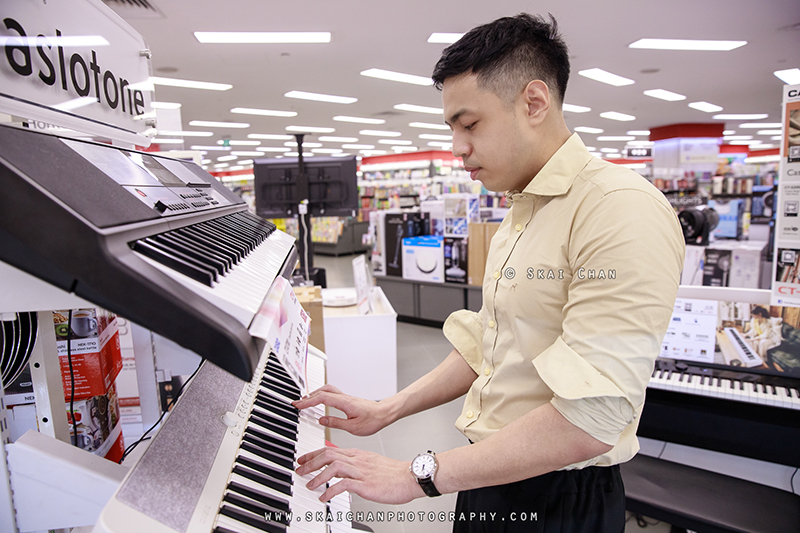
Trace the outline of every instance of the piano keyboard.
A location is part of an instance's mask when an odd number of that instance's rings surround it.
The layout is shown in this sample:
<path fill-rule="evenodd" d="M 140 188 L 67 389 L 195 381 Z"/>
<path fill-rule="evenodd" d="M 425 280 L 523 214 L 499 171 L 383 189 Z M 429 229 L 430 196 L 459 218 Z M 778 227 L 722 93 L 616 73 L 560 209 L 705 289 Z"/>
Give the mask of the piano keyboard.
<path fill-rule="evenodd" d="M 739 357 L 737 360 L 729 361 L 729 364 L 736 364 L 735 361 L 739 361 L 740 365 L 750 368 L 760 366 L 763 364 L 762 358 L 754 352 L 750 345 L 740 332 L 734 328 L 727 327 L 723 329 L 725 334 L 730 341 Z"/>
<path fill-rule="evenodd" d="M 198 374 L 149 447 L 102 513 L 94 532 L 147 532 L 226 533 L 297 532 L 320 533 L 353 531 L 344 518 L 349 511 L 349 499 L 346 493 L 335 497 L 328 505 L 319 501 L 323 488 L 311 491 L 304 486 L 313 476 L 298 476 L 294 471 L 296 457 L 325 445 L 324 429 L 317 422 L 323 412 L 321 407 L 299 412 L 289 404 L 299 397 L 299 391 L 274 356 L 268 357 L 265 351 L 254 379 L 240 388 L 237 400 L 224 406 L 204 393 L 226 383 L 231 377 L 208 365 Z M 177 436 L 186 432 L 204 434 L 208 429 L 197 428 L 194 418 L 197 414 L 223 433 L 215 448 L 210 449 L 208 440 L 194 443 L 195 435 L 190 435 L 176 443 Z M 307 371 L 310 387 L 317 388 L 325 382 L 324 359 L 309 354 Z M 174 455 L 174 447 L 181 448 L 183 453 Z M 198 399 L 208 405 L 197 405 Z"/>
<path fill-rule="evenodd" d="M 800 392 L 797 380 L 729 370 L 685 362 L 675 362 L 665 359 L 657 359 L 655 369 L 649 382 L 648 388 L 684 393 L 788 409 L 800 410 Z"/>
<path fill-rule="evenodd" d="M 129 245 L 137 255 L 173 279 L 230 315 L 245 327 L 249 327 L 275 277 L 285 268 L 285 259 L 292 256 L 295 238 L 276 230 L 273 224 L 247 212 L 243 211 L 133 241 Z M 236 232 L 239 227 L 252 228 L 246 232 Z"/>

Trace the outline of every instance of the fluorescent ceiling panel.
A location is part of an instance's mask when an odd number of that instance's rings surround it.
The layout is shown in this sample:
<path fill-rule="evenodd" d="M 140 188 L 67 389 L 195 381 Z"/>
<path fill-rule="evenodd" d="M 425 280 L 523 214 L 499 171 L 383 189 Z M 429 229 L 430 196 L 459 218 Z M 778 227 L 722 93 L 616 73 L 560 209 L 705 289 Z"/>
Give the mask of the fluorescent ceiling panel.
<path fill-rule="evenodd" d="M 219 128 L 236 128 L 241 129 L 250 127 L 249 123 L 228 122 L 206 121 L 198 120 L 194 120 L 189 122 L 190 126 L 200 127 Z"/>
<path fill-rule="evenodd" d="M 626 132 L 628 136 L 629 135 L 635 135 L 633 136 L 642 135 L 650 135 L 650 131 L 648 130 L 631 130 Z"/>
<path fill-rule="evenodd" d="M 151 102 L 151 107 L 154 109 L 176 109 L 180 108 L 182 104 L 178 103 L 166 102 L 157 102 L 153 101 L 155 102 Z"/>
<path fill-rule="evenodd" d="M 427 41 L 428 43 L 443 44 L 452 44 L 458 41 L 464 34 L 462 33 L 453 33 L 433 32 L 429 37 Z"/>
<path fill-rule="evenodd" d="M 248 140 L 217 140 L 217 144 L 221 145 L 225 145 L 234 146 L 257 146 L 261 144 L 261 142 L 256 140 L 246 141 Z"/>
<path fill-rule="evenodd" d="M 578 126 L 573 128 L 574 131 L 583 133 L 598 134 L 602 133 L 605 131 L 603 129 L 590 127 Z"/>
<path fill-rule="evenodd" d="M 427 86 L 433 85 L 433 81 L 430 77 L 426 77 L 402 73 L 380 69 L 372 68 L 360 72 L 361 76 L 371 77 L 385 80 L 418 85 Z"/>
<path fill-rule="evenodd" d="M 636 139 L 634 136 L 598 136 L 597 139 L 599 141 L 632 141 Z"/>
<path fill-rule="evenodd" d="M 781 128 L 783 124 L 779 123 L 744 123 L 739 125 L 739 128 L 753 129 L 764 128 Z"/>
<path fill-rule="evenodd" d="M 615 86 L 622 86 L 634 84 L 634 80 L 617 75 L 598 68 L 593 68 L 580 71 L 577 73 L 580 75 L 596 81 Z"/>
<path fill-rule="evenodd" d="M 712 116 L 713 119 L 728 120 L 759 120 L 767 118 L 769 114 L 720 114 Z"/>
<path fill-rule="evenodd" d="M 666 90 L 662 89 L 645 90 L 644 93 L 645 95 L 667 101 L 678 101 L 685 100 L 686 96 Z"/>
<path fill-rule="evenodd" d="M 240 114 L 244 114 L 262 116 L 287 117 L 292 117 L 297 116 L 297 112 L 272 110 L 249 108 L 236 107 L 236 108 L 229 109 L 231 113 Z"/>
<path fill-rule="evenodd" d="M 370 136 L 389 137 L 398 137 L 402 135 L 400 132 L 389 131 L 371 130 L 361 130 L 358 134 Z"/>
<path fill-rule="evenodd" d="M 210 137 L 214 135 L 214 132 L 198 131 L 178 131 L 162 130 L 158 130 L 159 135 L 177 136 L 184 137 Z"/>
<path fill-rule="evenodd" d="M 413 127 L 426 129 L 443 130 L 448 130 L 451 128 L 445 124 L 438 124 L 418 122 L 413 122 L 408 124 L 410 125 L 408 126 Z"/>
<path fill-rule="evenodd" d="M 565 102 L 562 106 L 562 110 L 564 111 L 576 113 L 581 113 L 590 112 L 591 108 L 584 106 L 569 104 Z"/>
<path fill-rule="evenodd" d="M 284 128 L 288 131 L 296 132 L 301 133 L 333 133 L 335 130 L 335 128 L 324 127 L 302 126 L 291 125 Z"/>
<path fill-rule="evenodd" d="M 429 107 L 410 104 L 398 104 L 392 107 L 398 110 L 414 112 L 443 115 L 443 109 L 439 108 Z"/>
<path fill-rule="evenodd" d="M 724 109 L 717 105 L 713 104 L 703 101 L 699 101 L 697 102 L 693 102 L 688 104 L 689 107 L 697 110 L 709 113 L 712 112 L 718 112 Z"/>
<path fill-rule="evenodd" d="M 253 133 L 255 134 L 248 134 L 247 137 L 251 139 L 276 140 L 289 140 L 295 137 L 291 135 L 279 134 L 259 134 Z"/>
<path fill-rule="evenodd" d="M 738 48 L 747 44 L 747 41 L 707 40 L 666 39 L 643 38 L 629 45 L 630 48 L 667 50 L 704 51 L 729 51 Z"/>
<path fill-rule="evenodd" d="M 632 121 L 636 119 L 636 117 L 631 115 L 626 114 L 613 111 L 606 112 L 600 113 L 601 117 L 613 120 L 620 121 Z"/>
<path fill-rule="evenodd" d="M 178 79 L 158 77 L 150 77 L 149 80 L 152 84 L 157 85 L 185 88 L 191 88 L 209 90 L 223 91 L 231 89 L 233 87 L 231 84 L 227 84 Z"/>
<path fill-rule="evenodd" d="M 371 124 L 375 125 L 382 124 L 387 120 L 381 119 L 370 118 L 347 116 L 334 116 L 333 119 L 335 121 L 347 122 L 352 123 Z"/>
<path fill-rule="evenodd" d="M 199 32 L 193 32 L 196 38 L 200 43 L 209 44 L 260 44 L 329 43 L 331 39 L 331 32 Z"/>
<path fill-rule="evenodd" d="M 290 91 L 284 94 L 285 97 L 330 103 L 351 104 L 358 101 L 358 99 L 353 97 L 349 97 L 307 92 L 303 91 Z"/>
<path fill-rule="evenodd" d="M 452 141 L 452 135 L 448 135 L 426 134 L 421 134 L 420 133 L 419 138 L 424 139 L 431 140 Z"/>
<path fill-rule="evenodd" d="M 328 142 L 335 142 L 350 143 L 357 142 L 359 138 L 347 137 L 324 136 L 320 136 L 318 139 L 319 141 Z"/>
<path fill-rule="evenodd" d="M 800 68 L 795 68 L 791 69 L 788 69 L 776 71 L 775 70 L 774 75 L 783 81 L 787 84 L 791 85 L 800 84 Z"/>

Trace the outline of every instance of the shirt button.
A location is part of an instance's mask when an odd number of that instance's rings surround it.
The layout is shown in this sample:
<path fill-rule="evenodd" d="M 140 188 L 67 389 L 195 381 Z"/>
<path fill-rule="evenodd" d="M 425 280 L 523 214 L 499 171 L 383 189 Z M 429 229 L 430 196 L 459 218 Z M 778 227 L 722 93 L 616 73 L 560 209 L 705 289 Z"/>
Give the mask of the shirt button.
<path fill-rule="evenodd" d="M 473 411 L 469 411 L 466 413 L 466 417 L 470 419 L 474 417 L 474 415 Z"/>
<path fill-rule="evenodd" d="M 490 328 L 494 328 L 495 326 L 495 321 L 493 320 L 489 320 L 488 325 Z"/>
<path fill-rule="evenodd" d="M 521 231 L 522 229 L 522 225 L 517 223 L 515 227 L 516 231 Z"/>
<path fill-rule="evenodd" d="M 500 273 L 499 271 L 495 271 L 493 274 L 493 278 L 495 279 L 499 279 L 500 275 Z"/>
<path fill-rule="evenodd" d="M 488 376 L 491 374 L 491 369 L 487 367 L 484 369 L 484 373 L 487 377 Z"/>

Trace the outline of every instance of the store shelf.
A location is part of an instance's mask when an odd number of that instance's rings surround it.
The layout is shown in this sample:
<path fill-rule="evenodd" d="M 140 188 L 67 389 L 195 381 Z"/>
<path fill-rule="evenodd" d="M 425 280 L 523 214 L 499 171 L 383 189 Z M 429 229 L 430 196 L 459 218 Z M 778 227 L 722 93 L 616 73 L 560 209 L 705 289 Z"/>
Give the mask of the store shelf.
<path fill-rule="evenodd" d="M 400 318 L 428 324 L 442 324 L 452 312 L 463 309 L 479 312 L 482 302 L 481 287 L 469 285 L 449 283 L 432 283 L 408 280 L 391 276 L 381 276 L 375 278 L 378 286 L 382 288 Z"/>

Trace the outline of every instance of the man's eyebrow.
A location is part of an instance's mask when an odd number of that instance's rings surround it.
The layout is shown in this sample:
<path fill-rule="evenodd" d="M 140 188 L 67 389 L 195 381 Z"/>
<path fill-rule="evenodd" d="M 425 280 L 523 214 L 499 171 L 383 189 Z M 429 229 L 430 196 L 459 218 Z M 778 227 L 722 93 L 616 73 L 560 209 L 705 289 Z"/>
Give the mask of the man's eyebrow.
<path fill-rule="evenodd" d="M 448 126 L 452 126 L 452 124 L 456 122 L 461 116 L 468 112 L 467 108 L 463 108 L 453 114 L 449 119 L 450 120 L 445 120 L 445 122 Z"/>

